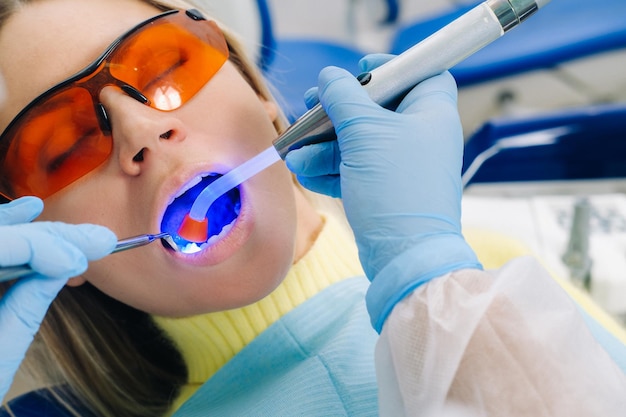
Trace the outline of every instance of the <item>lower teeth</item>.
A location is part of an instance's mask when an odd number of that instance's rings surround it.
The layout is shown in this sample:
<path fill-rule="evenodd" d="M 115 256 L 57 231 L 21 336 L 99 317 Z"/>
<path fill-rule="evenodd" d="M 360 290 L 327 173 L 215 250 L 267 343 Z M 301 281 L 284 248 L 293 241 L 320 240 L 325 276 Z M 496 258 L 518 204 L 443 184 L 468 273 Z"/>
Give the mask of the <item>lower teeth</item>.
<path fill-rule="evenodd" d="M 181 253 L 191 254 L 199 252 L 218 241 L 228 234 L 232 228 L 236 220 L 236 219 L 229 224 L 223 227 L 219 234 L 211 236 L 205 243 L 198 244 L 193 242 L 190 242 L 186 244 L 179 245 Z"/>

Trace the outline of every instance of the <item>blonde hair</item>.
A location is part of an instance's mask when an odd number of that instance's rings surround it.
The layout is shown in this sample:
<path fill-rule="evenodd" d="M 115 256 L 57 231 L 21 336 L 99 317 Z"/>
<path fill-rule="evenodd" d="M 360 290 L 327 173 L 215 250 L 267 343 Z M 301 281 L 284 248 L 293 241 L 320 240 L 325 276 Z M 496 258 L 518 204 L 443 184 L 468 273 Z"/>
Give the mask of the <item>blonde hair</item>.
<path fill-rule="evenodd" d="M 162 415 L 168 412 L 182 385 L 187 382 L 187 370 L 181 355 L 148 315 L 109 297 L 88 283 L 75 288 L 65 287 L 52 304 L 24 364 L 30 374 L 47 383 L 49 393 L 68 408 L 75 416 L 81 415 L 79 411 L 87 409 L 96 415 L 106 417 Z M 260 72 L 246 54 L 242 45 L 232 33 L 224 29 L 231 55 L 230 59 L 259 96 L 269 100 L 275 100 Z M 142 0 L 161 10 L 197 8 L 208 16 L 200 1 L 170 0 Z M 3 0 L 0 4 L 0 28 L 8 17 L 23 5 L 40 0 Z M 282 116 L 274 123 L 278 133 L 286 126 Z M 4 293 L 6 286 L 0 288 Z"/>

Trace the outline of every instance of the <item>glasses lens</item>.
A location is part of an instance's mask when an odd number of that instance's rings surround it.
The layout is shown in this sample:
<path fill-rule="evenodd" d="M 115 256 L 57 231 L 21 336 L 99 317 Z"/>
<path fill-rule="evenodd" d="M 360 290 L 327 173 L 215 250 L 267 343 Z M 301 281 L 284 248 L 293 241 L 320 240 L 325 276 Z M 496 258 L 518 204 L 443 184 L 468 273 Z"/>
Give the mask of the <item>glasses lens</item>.
<path fill-rule="evenodd" d="M 10 198 L 33 195 L 45 198 L 88 173 L 107 160 L 112 150 L 112 139 L 102 132 L 94 105 L 103 86 L 110 83 L 119 85 L 119 80 L 133 87 L 147 97 L 151 107 L 166 111 L 177 109 L 189 100 L 212 78 L 228 59 L 228 48 L 222 33 L 213 21 L 191 19 L 184 11 L 159 18 L 126 35 L 96 72 L 92 71 L 63 90 L 36 100 L 13 127 L 3 135 L 5 143 L 0 148 L 0 157 L 4 152 L 4 160 L 0 166 L 0 194 Z M 101 78 L 106 76 L 105 66 L 113 77 L 103 82 Z"/>
<path fill-rule="evenodd" d="M 136 88 L 150 100 L 149 106 L 157 109 L 167 111 L 178 108 L 192 98 L 224 64 L 228 57 L 227 49 L 221 34 L 213 22 L 204 21 L 200 22 L 204 31 L 200 33 L 193 33 L 184 27 L 167 21 L 157 22 L 150 29 L 138 32 L 126 40 L 110 61 L 110 71 L 113 76 Z"/>
<path fill-rule="evenodd" d="M 1 169 L 3 184 L 12 184 L 7 192 L 3 187 L 2 192 L 14 198 L 29 194 L 44 198 L 64 187 L 92 170 L 107 159 L 112 149 L 112 141 L 101 132 L 91 96 L 88 91 L 80 88 L 70 88 L 38 104 L 9 136 L 13 137 Z"/>

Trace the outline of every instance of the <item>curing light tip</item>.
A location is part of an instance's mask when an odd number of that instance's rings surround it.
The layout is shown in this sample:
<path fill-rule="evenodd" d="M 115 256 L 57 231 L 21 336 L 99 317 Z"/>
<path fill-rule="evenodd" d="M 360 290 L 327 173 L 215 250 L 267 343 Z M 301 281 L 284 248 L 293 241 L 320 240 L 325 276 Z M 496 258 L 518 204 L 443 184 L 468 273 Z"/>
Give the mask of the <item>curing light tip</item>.
<path fill-rule="evenodd" d="M 189 212 L 183 220 L 177 232 L 180 237 L 194 243 L 206 243 L 209 237 L 207 213 L 212 204 L 225 193 L 236 187 L 243 182 L 281 159 L 279 154 L 274 146 L 270 146 L 262 152 L 251 158 L 209 184 L 202 190 L 193 203 Z"/>
<path fill-rule="evenodd" d="M 207 241 L 208 237 L 207 235 L 208 231 L 208 218 L 205 217 L 203 220 L 196 220 L 191 217 L 190 214 L 187 214 L 182 222 L 180 227 L 178 230 L 178 235 L 184 239 L 190 242 L 199 243 L 203 243 Z"/>

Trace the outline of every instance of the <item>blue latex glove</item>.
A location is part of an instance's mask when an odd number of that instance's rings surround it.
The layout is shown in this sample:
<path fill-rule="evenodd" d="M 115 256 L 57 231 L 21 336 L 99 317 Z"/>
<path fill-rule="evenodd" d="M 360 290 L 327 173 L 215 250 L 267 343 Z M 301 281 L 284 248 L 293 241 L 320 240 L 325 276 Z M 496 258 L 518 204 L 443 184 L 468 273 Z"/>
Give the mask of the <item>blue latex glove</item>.
<path fill-rule="evenodd" d="M 352 75 L 341 69 L 330 67 L 321 71 L 319 79 L 319 99 L 335 127 L 338 141 L 308 146 L 288 153 L 286 163 L 305 186 L 330 195 L 342 197 L 348 220 L 354 231 L 362 265 L 372 284 L 367 295 L 368 308 L 374 328 L 379 331 L 395 304 L 423 283 L 457 269 L 482 267 L 462 236 L 460 223 L 462 186 L 461 179 L 463 136 L 456 105 L 457 92 L 454 80 L 448 72 L 419 83 L 404 99 L 395 112 L 383 108 L 374 103 Z"/>
<path fill-rule="evenodd" d="M 30 222 L 40 214 L 43 208 L 43 201 L 34 197 L 25 197 L 0 206 L 0 266 L 12 266 L 28 264 L 38 273 L 18 279 L 0 299 L 0 400 L 6 395 L 17 370 L 41 323 L 50 304 L 69 278 L 79 275 L 87 269 L 88 260 L 96 260 L 110 253 L 115 248 L 116 236 L 109 230 L 101 226 L 91 225 L 72 225 L 55 222 Z"/>
<path fill-rule="evenodd" d="M 339 166 L 341 158 L 337 142 L 326 142 L 313 146 L 307 147 L 302 151 L 292 152 L 288 154 L 285 160 L 287 164 L 296 175 L 298 180 L 302 185 L 310 190 L 333 197 L 341 197 L 341 190 L 339 176 Z M 396 55 L 386 54 L 368 54 L 359 61 L 358 66 L 362 73 L 369 72 L 392 59 Z M 306 105 L 309 110 L 319 103 L 318 87 L 312 87 L 304 93 L 304 100 Z"/>

